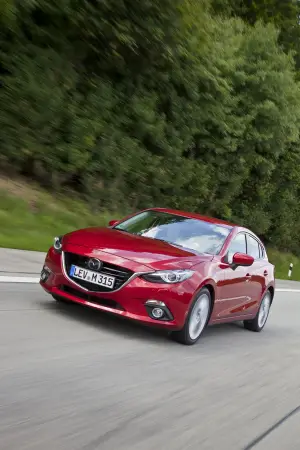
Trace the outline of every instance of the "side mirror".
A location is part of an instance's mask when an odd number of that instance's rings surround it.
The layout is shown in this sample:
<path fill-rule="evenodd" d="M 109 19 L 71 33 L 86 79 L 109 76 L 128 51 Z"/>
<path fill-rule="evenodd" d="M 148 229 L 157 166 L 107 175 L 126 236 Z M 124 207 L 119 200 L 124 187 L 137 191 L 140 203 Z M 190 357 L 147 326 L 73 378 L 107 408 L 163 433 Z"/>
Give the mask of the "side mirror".
<path fill-rule="evenodd" d="M 118 220 L 113 220 L 109 221 L 109 226 L 112 227 L 118 223 Z"/>
<path fill-rule="evenodd" d="M 237 267 L 238 266 L 242 266 L 246 267 L 250 266 L 254 263 L 254 259 L 252 256 L 242 253 L 235 253 L 233 256 L 232 261 L 232 265 Z"/>

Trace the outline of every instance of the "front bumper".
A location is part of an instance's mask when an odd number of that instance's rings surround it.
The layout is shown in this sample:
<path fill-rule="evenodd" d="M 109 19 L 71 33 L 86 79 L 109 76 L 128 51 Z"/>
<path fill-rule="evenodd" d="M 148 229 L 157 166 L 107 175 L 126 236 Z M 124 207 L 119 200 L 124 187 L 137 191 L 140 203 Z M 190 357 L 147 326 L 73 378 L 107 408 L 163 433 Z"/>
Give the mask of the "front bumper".
<path fill-rule="evenodd" d="M 65 275 L 61 255 L 57 253 L 51 248 L 46 257 L 44 266 L 48 272 L 44 280 L 40 279 L 40 284 L 46 292 L 57 296 L 62 297 L 79 304 L 107 312 L 140 322 L 144 324 L 157 326 L 172 330 L 181 329 L 184 325 L 188 309 L 194 293 L 194 287 L 188 280 L 182 283 L 174 285 L 156 284 L 150 283 L 143 279 L 138 277 L 133 278 L 126 284 L 118 290 L 113 292 L 92 292 L 82 288 Z M 162 302 L 167 313 L 163 319 L 155 319 L 151 316 L 149 306 L 149 300 L 155 300 L 158 302 Z"/>

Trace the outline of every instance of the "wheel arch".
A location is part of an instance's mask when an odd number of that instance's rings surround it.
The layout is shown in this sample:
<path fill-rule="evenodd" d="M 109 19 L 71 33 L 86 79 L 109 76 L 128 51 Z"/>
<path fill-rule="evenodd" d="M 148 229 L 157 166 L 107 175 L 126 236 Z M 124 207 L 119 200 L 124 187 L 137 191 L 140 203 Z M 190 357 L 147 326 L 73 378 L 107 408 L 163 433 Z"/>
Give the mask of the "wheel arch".
<path fill-rule="evenodd" d="M 213 311 L 215 303 L 216 292 L 215 287 L 215 283 L 212 281 L 214 280 L 206 280 L 200 285 L 196 292 L 196 296 L 198 295 L 200 291 L 204 288 L 206 288 L 208 289 L 211 296 L 211 308 L 209 317 L 211 317 L 211 315 Z M 195 296 L 194 297 L 195 299 Z"/>
<path fill-rule="evenodd" d="M 273 285 L 269 285 L 271 286 L 268 286 L 267 291 L 270 291 L 271 295 L 271 303 L 272 305 L 273 301 L 275 293 L 275 289 Z"/>
<path fill-rule="evenodd" d="M 208 283 L 201 287 L 205 287 L 209 290 L 211 297 L 212 304 L 211 305 L 211 310 L 210 315 L 212 311 L 215 303 L 215 290 L 213 285 L 209 283 Z"/>

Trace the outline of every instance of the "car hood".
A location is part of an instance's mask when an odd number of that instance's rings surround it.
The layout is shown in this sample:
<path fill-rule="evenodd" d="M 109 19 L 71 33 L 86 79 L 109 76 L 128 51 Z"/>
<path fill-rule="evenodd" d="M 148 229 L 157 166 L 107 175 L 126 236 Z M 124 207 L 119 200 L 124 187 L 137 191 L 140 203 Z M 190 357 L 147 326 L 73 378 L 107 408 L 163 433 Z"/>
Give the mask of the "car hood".
<path fill-rule="evenodd" d="M 108 228 L 86 228 L 86 229 L 75 231 L 64 236 L 63 247 L 68 247 L 73 245 L 85 248 L 87 253 L 91 252 L 95 255 L 98 252 L 103 252 L 115 256 L 116 260 L 120 258 L 126 259 L 155 270 L 189 268 L 202 261 L 208 261 L 214 258 L 210 255 L 203 255 L 188 249 L 183 248 L 158 240 L 130 234 L 119 230 Z"/>

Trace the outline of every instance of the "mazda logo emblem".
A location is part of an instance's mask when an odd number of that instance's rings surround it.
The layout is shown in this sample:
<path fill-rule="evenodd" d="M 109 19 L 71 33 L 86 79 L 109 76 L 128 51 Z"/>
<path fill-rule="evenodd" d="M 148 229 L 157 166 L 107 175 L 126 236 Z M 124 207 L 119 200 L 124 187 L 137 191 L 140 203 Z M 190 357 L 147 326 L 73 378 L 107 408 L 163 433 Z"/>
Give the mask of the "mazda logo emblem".
<path fill-rule="evenodd" d="M 95 258 L 92 258 L 88 260 L 88 265 L 89 269 L 94 270 L 100 270 L 102 266 L 102 262 L 99 260 Z"/>

